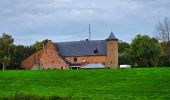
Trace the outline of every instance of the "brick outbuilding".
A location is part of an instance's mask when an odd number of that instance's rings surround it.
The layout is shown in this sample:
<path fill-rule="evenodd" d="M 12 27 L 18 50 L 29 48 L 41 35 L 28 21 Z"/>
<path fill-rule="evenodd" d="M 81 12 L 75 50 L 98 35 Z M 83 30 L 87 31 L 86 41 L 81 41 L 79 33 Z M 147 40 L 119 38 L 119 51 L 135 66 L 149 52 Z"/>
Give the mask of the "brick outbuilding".
<path fill-rule="evenodd" d="M 38 51 L 27 58 L 21 63 L 21 68 L 28 69 L 36 69 L 34 68 L 41 69 L 69 69 L 71 65 L 72 66 L 83 66 L 87 64 L 95 63 L 99 63 L 111 68 L 117 68 L 118 66 L 118 40 L 113 33 L 112 31 L 107 39 L 103 40 L 89 40 L 79 41 L 63 42 L 59 42 L 55 43 L 51 41 L 48 41 L 44 48 Z"/>

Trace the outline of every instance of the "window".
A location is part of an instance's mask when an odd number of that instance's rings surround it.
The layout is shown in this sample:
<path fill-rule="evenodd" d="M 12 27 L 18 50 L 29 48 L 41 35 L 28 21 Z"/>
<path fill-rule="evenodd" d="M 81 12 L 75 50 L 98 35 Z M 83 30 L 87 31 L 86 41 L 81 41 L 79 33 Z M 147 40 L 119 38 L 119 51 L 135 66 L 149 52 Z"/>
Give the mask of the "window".
<path fill-rule="evenodd" d="M 77 62 L 77 58 L 75 56 L 74 58 L 74 62 Z"/>
<path fill-rule="evenodd" d="M 94 51 L 94 54 L 98 54 L 98 50 L 97 47 Z"/>

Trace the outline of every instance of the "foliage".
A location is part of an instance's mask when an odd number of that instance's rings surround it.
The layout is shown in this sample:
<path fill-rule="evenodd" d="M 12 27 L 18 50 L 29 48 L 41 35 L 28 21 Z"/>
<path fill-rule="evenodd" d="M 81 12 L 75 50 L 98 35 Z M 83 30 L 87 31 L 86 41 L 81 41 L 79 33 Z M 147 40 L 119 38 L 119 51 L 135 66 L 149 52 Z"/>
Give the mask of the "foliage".
<path fill-rule="evenodd" d="M 166 100 L 170 99 L 170 68 L 141 68 L 135 69 L 117 69 L 95 70 L 52 70 L 30 71 L 0 71 L 0 82 L 3 84 L 0 84 L 0 93 L 1 93 L 0 97 L 7 97 L 13 94 L 18 93 L 29 94 L 33 94 L 42 97 L 54 96 L 56 95 L 60 97 L 66 97 L 70 96 L 74 98 L 74 100 L 78 99 L 79 100 L 114 100 L 112 99 L 121 100 Z"/>
<path fill-rule="evenodd" d="M 119 41 L 118 45 L 119 57 L 119 65 L 124 64 L 128 64 L 129 62 L 129 61 L 126 55 L 127 49 L 129 49 L 130 44 L 129 46 L 129 44 L 125 42 Z"/>
<path fill-rule="evenodd" d="M 161 41 L 161 45 L 163 46 L 164 50 L 164 55 L 162 55 L 160 59 L 162 60 L 159 61 L 159 65 L 162 66 L 170 66 L 170 21 L 167 17 L 162 21 L 160 21 L 156 27 L 157 32 L 156 33 L 156 38 Z"/>
<path fill-rule="evenodd" d="M 1 38 L 0 36 L 0 61 L 3 65 L 3 69 L 5 69 L 5 65 L 6 66 L 10 65 L 12 58 L 12 54 L 13 54 L 15 50 L 14 49 L 14 44 L 13 46 L 14 38 L 13 40 L 12 36 L 8 35 L 4 33 L 3 33 Z"/>
<path fill-rule="evenodd" d="M 159 62 L 159 66 L 164 67 L 169 67 L 170 65 L 170 56 L 168 55 L 162 55 L 160 58 Z"/>
<path fill-rule="evenodd" d="M 159 66 L 169 67 L 170 65 L 170 41 L 166 41 L 168 42 L 161 42 L 160 44 L 162 45 L 163 49 L 164 55 L 161 56 L 159 62 Z"/>
<path fill-rule="evenodd" d="M 14 59 L 12 60 L 11 65 L 12 67 L 13 65 L 13 68 L 16 68 L 14 69 L 19 68 L 21 61 L 25 59 L 25 58 L 29 56 L 36 51 L 35 50 L 33 47 L 29 46 L 17 45 L 19 46 L 15 46 L 15 54 L 12 55 Z"/>
<path fill-rule="evenodd" d="M 129 49 L 128 48 L 128 53 L 127 51 L 130 61 L 131 59 L 131 64 L 137 63 L 139 67 L 140 66 L 147 67 L 151 66 L 155 66 L 155 67 L 159 64 L 158 61 L 159 63 L 159 58 L 163 55 L 163 51 L 162 47 L 157 40 L 146 35 L 137 35 L 132 42 Z"/>
<path fill-rule="evenodd" d="M 46 44 L 49 40 L 47 39 L 45 40 L 44 40 L 40 42 L 36 41 L 36 43 L 32 45 L 32 49 L 33 48 L 37 51 L 43 48 L 44 44 L 45 46 Z"/>
<path fill-rule="evenodd" d="M 120 41 L 118 43 L 118 49 L 119 53 L 124 53 L 124 51 L 128 48 L 129 48 L 130 45 L 126 42 Z"/>

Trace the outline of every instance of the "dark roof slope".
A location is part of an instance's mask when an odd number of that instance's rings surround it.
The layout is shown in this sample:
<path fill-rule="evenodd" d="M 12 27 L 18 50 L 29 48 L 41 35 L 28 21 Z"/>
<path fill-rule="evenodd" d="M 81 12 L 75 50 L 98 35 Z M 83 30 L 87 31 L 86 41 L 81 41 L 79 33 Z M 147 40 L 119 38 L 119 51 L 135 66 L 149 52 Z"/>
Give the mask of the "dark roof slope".
<path fill-rule="evenodd" d="M 106 55 L 107 51 L 106 49 L 107 49 L 106 45 L 107 45 L 105 40 L 90 40 L 86 41 L 81 41 L 65 42 L 59 42 L 54 44 L 58 47 L 60 53 L 61 53 L 62 56 L 80 56 L 95 55 Z M 98 51 L 97 54 L 94 54 L 94 50 L 96 50 L 96 47 Z"/>
<path fill-rule="evenodd" d="M 106 40 L 118 40 L 113 33 L 112 31 L 109 36 Z"/>

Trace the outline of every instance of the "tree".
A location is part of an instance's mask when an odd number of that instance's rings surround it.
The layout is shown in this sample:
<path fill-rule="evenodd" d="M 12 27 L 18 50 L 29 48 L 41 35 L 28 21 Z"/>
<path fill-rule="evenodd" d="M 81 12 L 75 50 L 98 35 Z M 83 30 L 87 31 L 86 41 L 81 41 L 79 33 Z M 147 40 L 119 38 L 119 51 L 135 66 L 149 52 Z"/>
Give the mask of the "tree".
<path fill-rule="evenodd" d="M 130 45 L 128 43 L 121 41 L 119 41 L 118 46 L 119 44 L 118 48 L 119 54 L 119 65 L 124 64 L 129 64 L 129 59 L 127 57 L 127 49 L 128 49 Z"/>
<path fill-rule="evenodd" d="M 12 56 L 11 56 L 13 52 L 13 46 L 14 38 L 13 40 L 12 36 L 8 35 L 4 33 L 3 33 L 1 38 L 0 36 L 0 58 L 1 56 L 0 61 L 3 65 L 3 71 L 7 65 L 8 66 L 11 62 Z"/>
<path fill-rule="evenodd" d="M 34 52 L 35 52 L 35 48 L 34 50 L 31 46 L 28 46 L 18 45 L 14 47 L 14 53 L 12 53 L 12 60 L 10 66 L 12 66 L 13 69 L 16 69 L 17 67 L 17 70 L 20 66 L 21 61 L 23 61 L 23 60 Z"/>
<path fill-rule="evenodd" d="M 169 22 L 168 18 L 166 18 L 162 21 L 160 21 L 156 27 L 157 29 L 156 37 L 159 41 L 160 40 L 164 42 L 165 41 L 169 41 L 170 39 L 170 20 Z"/>
<path fill-rule="evenodd" d="M 34 50 L 37 51 L 43 48 L 43 45 L 44 47 L 49 40 L 47 39 L 40 42 L 38 41 L 36 41 L 36 43 L 32 45 L 32 48 L 36 49 Z"/>
<path fill-rule="evenodd" d="M 170 22 L 168 18 L 166 18 L 162 21 L 160 21 L 156 27 L 157 30 L 156 35 L 157 39 L 161 40 L 161 45 L 163 46 L 164 54 L 161 58 L 161 61 L 159 62 L 161 66 L 167 67 L 165 66 L 170 66 L 170 61 L 169 63 L 170 59 Z"/>
<path fill-rule="evenodd" d="M 120 41 L 118 43 L 118 46 L 119 44 L 118 49 L 119 53 L 123 53 L 125 50 L 125 49 L 129 48 L 130 45 L 126 42 Z"/>
<path fill-rule="evenodd" d="M 131 61 L 131 64 L 137 63 L 138 66 L 148 67 L 155 66 L 155 68 L 158 64 L 159 59 L 163 53 L 163 51 L 162 47 L 158 41 L 154 38 L 150 38 L 149 36 L 145 35 L 141 36 L 143 35 L 137 35 L 132 42 L 129 49 L 128 50 L 128 55 Z"/>

